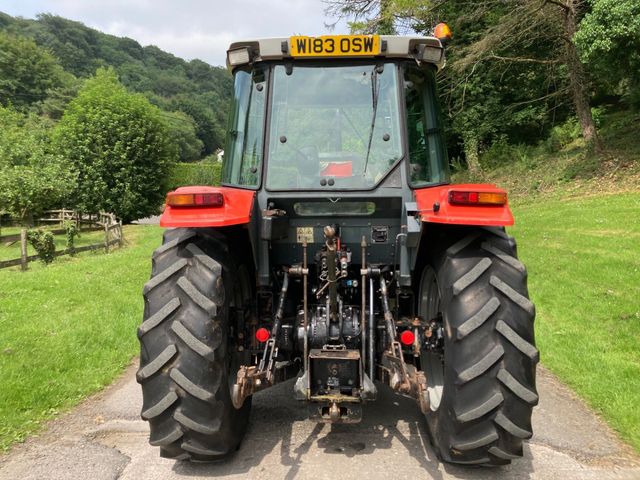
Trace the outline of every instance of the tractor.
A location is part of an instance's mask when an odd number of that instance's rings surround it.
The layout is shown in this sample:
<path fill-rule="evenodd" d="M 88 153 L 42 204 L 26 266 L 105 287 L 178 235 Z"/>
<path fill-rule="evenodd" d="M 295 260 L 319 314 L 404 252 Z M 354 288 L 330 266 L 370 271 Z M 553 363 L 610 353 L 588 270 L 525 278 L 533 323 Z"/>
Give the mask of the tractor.
<path fill-rule="evenodd" d="M 144 287 L 144 318 L 137 332 L 142 347 L 137 378 L 143 393 L 142 418 L 150 424 L 150 444 L 159 447 L 161 457 L 202 462 L 223 460 L 238 450 L 249 421 L 252 395 L 290 379 L 291 396 L 303 403 L 311 422 L 357 423 L 382 387 L 413 399 L 426 418 L 427 431 L 438 457 L 447 463 L 503 465 L 522 455 L 522 442 L 532 436 L 531 413 L 538 400 L 534 375 L 539 356 L 534 339 L 534 305 L 528 298 L 527 271 L 517 257 L 515 241 L 504 230 L 514 222 L 505 191 L 490 184 L 451 184 L 435 78 L 444 65 L 447 28 L 439 25 L 432 36 L 337 35 L 276 38 L 232 43 L 226 55 L 234 86 L 220 186 L 187 186 L 168 193 L 160 223 L 165 229 L 162 245 L 153 253 L 151 278 Z"/>

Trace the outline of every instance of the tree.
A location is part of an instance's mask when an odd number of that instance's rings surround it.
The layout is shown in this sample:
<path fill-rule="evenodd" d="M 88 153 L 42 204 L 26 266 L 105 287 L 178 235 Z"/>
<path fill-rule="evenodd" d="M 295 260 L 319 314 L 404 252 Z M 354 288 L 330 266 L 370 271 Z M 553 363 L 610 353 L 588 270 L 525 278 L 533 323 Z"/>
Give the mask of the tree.
<path fill-rule="evenodd" d="M 33 29 L 34 38 L 38 44 L 47 46 L 58 58 L 65 69 L 77 76 L 88 76 L 104 63 L 98 57 L 98 42 L 101 34 L 95 30 L 85 27 L 82 23 L 66 19 L 59 16 L 48 14 L 39 14 L 37 23 Z"/>
<path fill-rule="evenodd" d="M 584 16 L 574 38 L 582 61 L 589 66 L 594 73 L 594 79 L 597 83 L 607 86 L 606 90 L 610 91 L 621 90 L 623 94 L 630 96 L 636 105 L 640 106 L 640 3 L 636 0 L 593 0 L 591 10 Z"/>
<path fill-rule="evenodd" d="M 204 144 L 204 155 L 208 155 L 214 153 L 216 149 L 224 146 L 224 135 L 219 127 L 218 121 L 214 112 L 211 106 L 200 98 L 189 95 L 179 95 L 172 100 L 174 110 L 179 110 L 190 116 L 196 122 L 196 133 L 198 137 Z"/>
<path fill-rule="evenodd" d="M 24 223 L 29 223 L 47 209 L 63 206 L 76 186 L 76 177 L 67 161 L 62 157 L 53 153 L 49 136 L 50 126 L 45 120 L 33 115 L 25 115 L 11 108 L 0 107 L 0 193 L 0 214 L 7 214 Z"/>
<path fill-rule="evenodd" d="M 10 104 L 19 108 L 45 99 L 51 89 L 62 86 L 63 84 L 64 71 L 55 58 L 47 51 L 37 46 L 33 40 L 23 37 L 17 36 L 0 31 L 0 105 L 6 106 Z"/>
<path fill-rule="evenodd" d="M 163 113 L 164 118 L 168 121 L 169 133 L 172 143 L 177 146 L 179 158 L 180 162 L 188 162 L 198 160 L 202 157 L 204 146 L 203 142 L 196 136 L 196 125 L 194 120 L 186 114 L 180 111 Z"/>
<path fill-rule="evenodd" d="M 548 113 L 538 129 L 541 133 L 552 124 L 564 93 L 568 93 L 574 111 L 579 119 L 584 138 L 599 147 L 599 143 L 590 109 L 590 86 L 588 77 L 572 39 L 586 10 L 583 0 L 516 0 L 467 2 L 399 0 L 327 0 L 329 14 L 356 18 L 360 21 L 354 26 L 370 30 L 385 9 L 399 26 L 428 35 L 436 22 L 446 20 L 463 29 L 454 28 L 454 39 L 449 48 L 449 69 L 443 76 L 446 84 L 445 95 L 451 119 L 465 111 L 463 121 L 452 121 L 454 131 L 465 140 L 465 152 L 474 152 L 486 136 L 518 131 L 512 128 L 519 123 L 540 120 L 540 109 L 531 106 L 543 105 Z M 489 117 L 487 104 L 503 109 L 501 114 L 494 109 Z M 483 115 L 465 113 L 472 106 Z M 484 96 L 469 96 L 470 91 L 484 92 Z M 501 87 L 510 76 L 511 82 L 506 89 Z M 493 123 L 492 128 L 487 128 L 487 122 Z M 464 130 L 460 131 L 457 125 L 462 125 Z"/>
<path fill-rule="evenodd" d="M 134 40 L 105 34 L 79 23 L 53 15 L 44 14 L 33 20 L 11 17 L 0 12 L 0 30 L 3 34 L 30 38 L 31 45 L 37 44 L 40 51 L 50 52 L 66 71 L 67 78 L 63 80 L 61 86 L 42 89 L 43 94 L 35 96 L 33 92 L 18 92 L 18 97 L 29 97 L 28 105 L 54 119 L 58 119 L 69 100 L 77 94 L 78 83 L 74 75 L 80 78 L 86 78 L 94 74 L 97 68 L 110 65 L 114 67 L 122 84 L 130 90 L 144 94 L 153 103 L 166 111 L 182 111 L 195 120 L 197 136 L 204 145 L 204 155 L 213 153 L 224 144 L 229 102 L 233 88 L 232 78 L 226 68 L 212 66 L 198 60 L 187 62 L 154 46 L 143 47 Z M 12 68 L 24 61 L 24 54 L 17 48 L 15 55 L 17 62 L 11 60 L 6 63 Z M 0 93 L 3 89 L 2 82 L 14 77 L 0 72 Z M 0 63 L 4 52 L 5 48 L 0 48 Z M 0 95 L 0 105 L 4 101 Z M 28 68 L 23 70 L 31 74 Z"/>
<path fill-rule="evenodd" d="M 87 213 L 102 210 L 113 212 L 127 222 L 156 213 L 161 205 L 165 191 L 164 187 L 170 166 L 177 158 L 177 149 L 170 142 L 167 126 L 158 108 L 152 105 L 140 94 L 131 94 L 119 82 L 113 69 L 98 69 L 96 75 L 86 81 L 77 98 L 70 103 L 54 134 L 54 140 L 59 152 L 72 163 L 79 176 L 78 183 L 74 196 L 76 206 Z"/>

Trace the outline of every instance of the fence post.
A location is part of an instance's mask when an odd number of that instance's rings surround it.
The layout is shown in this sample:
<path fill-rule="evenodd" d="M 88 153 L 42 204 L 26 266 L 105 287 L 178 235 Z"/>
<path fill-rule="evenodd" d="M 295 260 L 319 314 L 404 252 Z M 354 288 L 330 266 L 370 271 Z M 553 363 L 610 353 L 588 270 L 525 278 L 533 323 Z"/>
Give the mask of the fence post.
<path fill-rule="evenodd" d="M 109 229 L 107 224 L 105 222 L 104 227 L 104 232 L 105 236 L 104 241 L 105 253 L 109 253 Z"/>
<path fill-rule="evenodd" d="M 28 267 L 27 244 L 27 229 L 23 228 L 22 227 L 20 236 L 21 246 L 21 270 L 26 271 Z"/>
<path fill-rule="evenodd" d="M 120 220 L 119 223 L 119 230 L 118 228 L 119 236 L 119 247 L 122 247 L 123 241 L 123 233 L 122 224 L 122 220 Z"/>

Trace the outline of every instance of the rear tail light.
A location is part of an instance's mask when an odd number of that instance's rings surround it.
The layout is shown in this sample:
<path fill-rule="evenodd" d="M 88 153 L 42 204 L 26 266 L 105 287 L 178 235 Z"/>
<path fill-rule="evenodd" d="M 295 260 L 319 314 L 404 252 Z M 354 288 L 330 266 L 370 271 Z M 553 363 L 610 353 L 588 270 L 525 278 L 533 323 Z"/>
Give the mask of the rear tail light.
<path fill-rule="evenodd" d="M 270 335 L 269 331 L 265 328 L 261 327 L 262 328 L 257 329 L 255 335 L 255 336 L 258 341 L 258 342 L 263 343 L 267 341 L 269 339 Z"/>
<path fill-rule="evenodd" d="M 415 340 L 415 336 L 413 332 L 410 330 L 406 330 L 401 333 L 400 338 L 401 343 L 405 345 L 405 346 L 409 346 L 413 344 Z"/>
<path fill-rule="evenodd" d="M 224 204 L 224 197 L 222 193 L 184 193 L 170 192 L 167 196 L 167 205 L 174 207 L 222 207 Z"/>
<path fill-rule="evenodd" d="M 459 205 L 505 205 L 507 202 L 507 196 L 506 192 L 491 192 L 457 191 L 449 191 L 449 203 Z"/>

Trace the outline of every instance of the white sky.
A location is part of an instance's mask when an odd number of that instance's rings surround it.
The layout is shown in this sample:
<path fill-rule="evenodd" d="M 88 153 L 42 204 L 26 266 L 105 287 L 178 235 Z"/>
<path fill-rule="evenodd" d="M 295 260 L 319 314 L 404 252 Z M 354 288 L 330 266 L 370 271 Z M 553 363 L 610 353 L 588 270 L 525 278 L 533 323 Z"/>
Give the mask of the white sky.
<path fill-rule="evenodd" d="M 113 35 L 130 37 L 143 45 L 154 45 L 185 59 L 199 58 L 215 65 L 224 65 L 226 50 L 230 43 L 237 40 L 298 34 L 312 35 L 328 33 L 325 23 L 336 21 L 326 17 L 324 13 L 325 5 L 319 0 L 94 0 L 0 0 L 0 10 L 10 15 L 32 18 L 39 13 L 50 13 L 81 22 L 88 26 Z M 345 22 L 341 22 L 336 26 L 335 33 L 349 33 Z"/>

